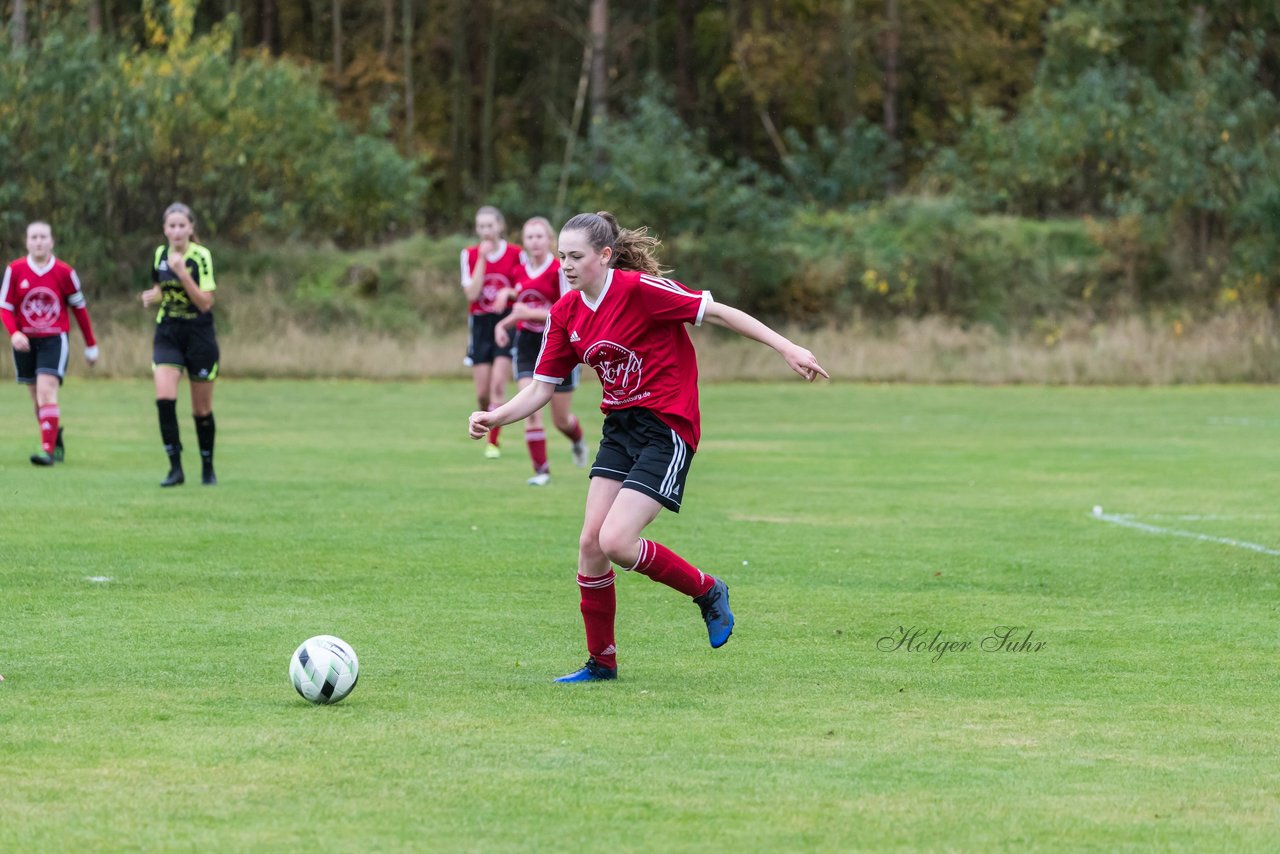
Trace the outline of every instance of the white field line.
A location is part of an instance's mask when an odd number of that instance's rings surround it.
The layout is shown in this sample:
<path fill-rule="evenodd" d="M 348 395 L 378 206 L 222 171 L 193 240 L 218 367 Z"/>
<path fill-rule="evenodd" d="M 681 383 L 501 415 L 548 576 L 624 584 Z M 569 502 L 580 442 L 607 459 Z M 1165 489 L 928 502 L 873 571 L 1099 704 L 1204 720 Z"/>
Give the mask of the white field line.
<path fill-rule="evenodd" d="M 1274 556 L 1280 556 L 1280 550 L 1270 548 L 1259 544 L 1223 537 L 1219 537 L 1193 532 L 1176 529 L 1160 527 L 1135 521 L 1130 516 L 1124 515 L 1092 513 L 1092 518 L 1118 525 L 1148 532 L 1217 543 L 1246 549 Z"/>

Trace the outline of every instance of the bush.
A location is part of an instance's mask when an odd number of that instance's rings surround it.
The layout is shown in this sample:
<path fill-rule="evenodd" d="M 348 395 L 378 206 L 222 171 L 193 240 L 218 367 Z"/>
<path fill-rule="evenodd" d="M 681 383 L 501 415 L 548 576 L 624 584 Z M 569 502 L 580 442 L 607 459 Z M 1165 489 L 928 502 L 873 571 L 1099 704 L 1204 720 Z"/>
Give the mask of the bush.
<path fill-rule="evenodd" d="M 418 165 L 400 156 L 387 140 L 355 132 L 339 119 L 334 103 L 322 91 L 312 73 L 262 54 L 238 60 L 231 55 L 229 27 L 220 26 L 179 50 L 180 40 L 169 40 L 170 50 L 133 51 L 110 41 L 54 29 L 28 51 L 0 56 L 0 144 L 6 152 L 6 180 L 0 183 L 0 208 L 5 235 L 20 236 L 25 222 L 39 217 L 53 222 L 60 244 L 90 282 L 119 292 L 145 280 L 146 248 L 161 239 L 160 216 L 167 203 L 179 198 L 194 207 L 201 236 L 233 240 L 249 237 L 324 239 L 352 245 L 379 239 L 412 226 L 426 185 Z"/>

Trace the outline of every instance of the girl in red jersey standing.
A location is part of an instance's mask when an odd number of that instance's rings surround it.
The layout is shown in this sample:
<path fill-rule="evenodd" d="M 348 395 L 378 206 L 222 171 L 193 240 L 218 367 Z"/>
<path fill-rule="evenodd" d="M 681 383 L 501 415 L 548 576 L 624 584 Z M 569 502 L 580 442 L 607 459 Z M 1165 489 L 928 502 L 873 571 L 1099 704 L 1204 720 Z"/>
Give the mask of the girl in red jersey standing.
<path fill-rule="evenodd" d="M 506 301 L 521 266 L 521 250 L 504 239 L 505 219 L 497 207 L 483 206 L 477 212 L 474 227 L 480 242 L 461 251 L 461 284 L 469 303 L 469 343 L 467 356 L 472 368 L 478 406 L 483 411 L 502 405 L 506 397 L 506 386 L 511 373 L 511 347 L 497 345 L 494 329 L 507 312 Z M 487 457 L 495 459 L 500 456 L 497 429 L 491 431 L 485 453 Z"/>
<path fill-rule="evenodd" d="M 813 354 L 744 312 L 713 301 L 709 292 L 692 290 L 662 276 L 654 254 L 658 242 L 643 229 L 623 231 L 609 213 L 575 215 L 560 231 L 558 254 L 570 291 L 552 307 L 533 382 L 496 410 L 474 412 L 468 421 L 471 438 L 478 439 L 495 427 L 525 418 L 549 402 L 556 387 L 580 361 L 592 366 L 601 378 L 605 418 L 600 447 L 593 465 L 579 545 L 578 577 L 589 658 L 582 668 L 555 681 L 580 682 L 616 679 L 615 603 L 613 564 L 638 572 L 690 596 L 700 608 L 713 649 L 728 641 L 734 624 L 725 581 L 707 575 L 664 546 L 640 536 L 663 507 L 678 513 L 689 468 L 700 434 L 696 356 L 684 324 L 709 321 L 770 346 L 805 380 L 828 376 Z"/>
<path fill-rule="evenodd" d="M 5 270 L 0 290 L 0 318 L 11 339 L 18 382 L 30 388 L 41 435 L 41 452 L 30 456 L 31 464 L 45 467 L 63 461 L 65 454 L 60 423 L 59 388 L 65 374 L 68 356 L 69 314 L 74 314 L 86 344 L 85 357 L 90 366 L 97 361 L 99 354 L 79 279 L 73 268 L 52 255 L 54 243 L 50 224 L 41 221 L 28 224 L 26 241 L 28 255 L 10 263 Z"/>
<path fill-rule="evenodd" d="M 550 307 L 562 296 L 560 264 L 554 257 L 554 234 L 549 221 L 542 217 L 533 217 L 525 223 L 522 234 L 524 261 L 517 275 L 516 285 L 511 292 L 513 301 L 511 313 L 498 323 L 495 332 L 496 343 L 501 347 L 513 343 L 517 382 L 521 390 L 532 382 Z M 587 464 L 587 452 L 580 423 L 571 410 L 573 391 L 577 388 L 579 371 L 576 366 L 569 377 L 555 389 L 551 404 L 553 424 L 570 440 L 574 464 L 581 468 Z M 540 410 L 529 415 L 525 422 L 525 437 L 534 471 L 527 484 L 534 486 L 548 485 L 550 478 L 550 465 L 547 457 L 546 436 L 542 417 Z M 512 343 L 511 331 L 514 326 L 516 332 Z"/>

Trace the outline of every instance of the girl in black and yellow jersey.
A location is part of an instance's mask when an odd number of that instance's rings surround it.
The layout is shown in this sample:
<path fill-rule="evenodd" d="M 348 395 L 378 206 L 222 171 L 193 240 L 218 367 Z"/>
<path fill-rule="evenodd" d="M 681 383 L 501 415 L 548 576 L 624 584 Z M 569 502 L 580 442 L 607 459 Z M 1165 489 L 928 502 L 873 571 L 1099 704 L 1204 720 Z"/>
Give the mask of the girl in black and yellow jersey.
<path fill-rule="evenodd" d="M 178 384 L 183 370 L 187 371 L 190 383 L 193 414 L 202 461 L 202 484 L 216 485 L 213 463 L 215 425 L 212 409 L 213 384 L 218 372 L 219 353 L 212 312 L 215 286 L 211 255 L 208 249 L 196 241 L 194 216 L 188 206 L 175 202 L 164 213 L 164 232 L 168 242 L 154 251 L 151 275 L 154 285 L 140 296 L 144 306 L 159 305 L 153 348 L 153 369 L 161 437 L 170 461 L 170 471 L 160 485 L 168 488 L 184 483 L 176 405 Z"/>

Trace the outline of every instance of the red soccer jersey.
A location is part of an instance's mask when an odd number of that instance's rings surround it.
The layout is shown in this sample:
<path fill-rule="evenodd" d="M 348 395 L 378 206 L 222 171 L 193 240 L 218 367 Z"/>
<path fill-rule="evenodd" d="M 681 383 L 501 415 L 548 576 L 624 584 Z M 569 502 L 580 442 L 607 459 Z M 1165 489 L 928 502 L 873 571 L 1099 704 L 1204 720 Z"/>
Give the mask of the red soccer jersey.
<path fill-rule="evenodd" d="M 533 309 L 549 310 L 564 293 L 561 282 L 559 260 L 549 256 L 540 269 L 532 269 L 527 260 L 518 270 L 516 283 L 520 290 L 515 302 Z M 545 321 L 523 320 L 517 322 L 517 329 L 542 334 L 546 325 Z"/>
<path fill-rule="evenodd" d="M 690 290 L 678 282 L 634 271 L 610 270 L 598 302 L 590 303 L 580 291 L 570 291 L 553 306 L 535 372 L 536 380 L 559 384 L 580 361 L 595 369 L 602 383 L 602 412 L 640 406 L 653 411 L 695 451 L 700 435 L 696 355 L 684 324 L 700 325 L 711 298 L 710 292 Z"/>
<path fill-rule="evenodd" d="M 68 333 L 70 328 L 70 313 L 74 311 L 87 345 L 92 347 L 95 342 L 85 306 L 85 301 L 77 274 L 68 264 L 51 256 L 43 268 L 35 266 L 29 257 L 20 258 L 8 264 L 0 289 L 0 316 L 9 334 L 20 331 L 30 337 L 49 337 Z"/>
<path fill-rule="evenodd" d="M 510 287 L 515 283 L 517 272 L 522 269 L 522 250 L 504 240 L 500 242 L 494 253 L 486 257 L 486 269 L 482 290 L 478 299 L 469 304 L 469 314 L 496 314 L 496 300 L 499 292 L 504 288 Z M 479 245 L 465 248 L 461 254 L 461 271 L 463 289 L 469 285 L 478 260 Z"/>

